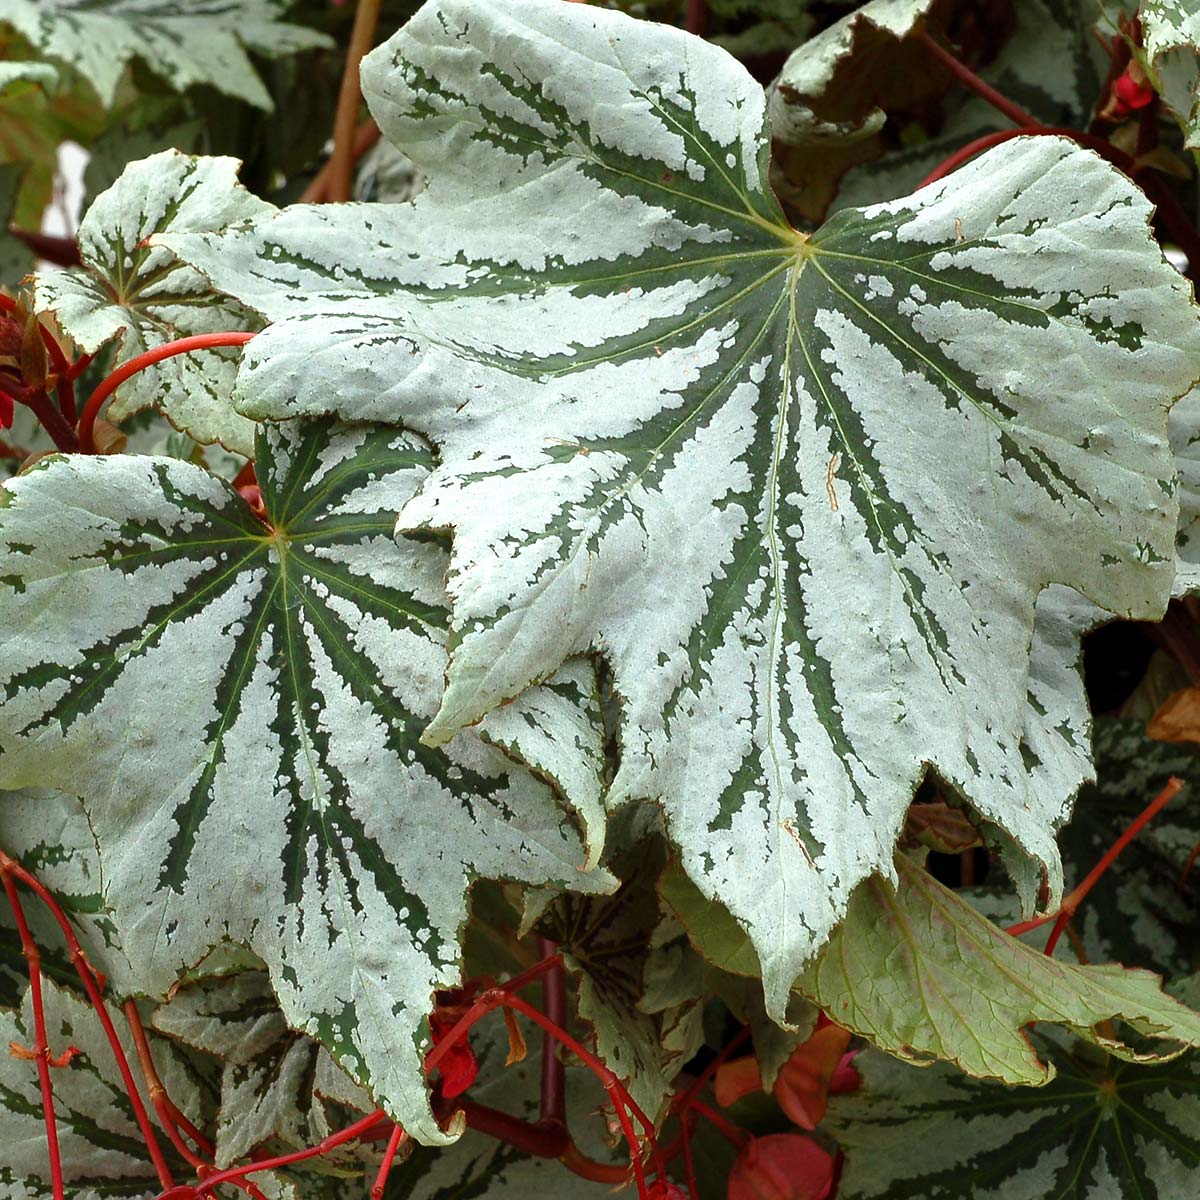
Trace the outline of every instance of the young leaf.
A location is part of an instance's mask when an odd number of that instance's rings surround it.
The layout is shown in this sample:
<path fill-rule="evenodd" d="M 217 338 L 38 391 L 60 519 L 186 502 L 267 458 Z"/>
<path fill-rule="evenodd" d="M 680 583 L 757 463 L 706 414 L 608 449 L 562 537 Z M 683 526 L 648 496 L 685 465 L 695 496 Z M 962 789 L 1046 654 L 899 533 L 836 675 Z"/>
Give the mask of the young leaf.
<path fill-rule="evenodd" d="M 214 231 L 274 210 L 237 184 L 235 159 L 197 158 L 169 150 L 129 165 L 113 186 L 96 198 L 80 224 L 79 237 L 83 268 L 39 272 L 34 283 L 37 311 L 55 314 L 60 326 L 89 354 L 119 338 L 115 366 L 167 342 L 195 334 L 256 329 L 257 321 L 237 303 L 214 292 L 203 275 L 149 240 L 155 233 Z M 176 427 L 202 442 L 219 441 L 236 452 L 253 453 L 254 424 L 232 410 L 230 403 L 239 354 L 236 349 L 220 349 L 173 357 L 140 372 L 122 386 L 108 408 L 108 418 L 118 422 L 148 405 L 157 405 Z"/>
<path fill-rule="evenodd" d="M 1115 612 L 1159 613 L 1167 592 L 1175 517 L 1164 413 L 1193 380 L 1200 342 L 1186 283 L 1166 265 L 1146 226 L 1151 209 L 1138 189 L 1095 156 L 1050 137 L 1012 142 L 908 200 L 840 214 L 809 239 L 788 228 L 766 186 L 762 89 L 726 54 L 674 30 L 558 0 L 435 0 L 364 64 L 364 84 L 379 124 L 426 172 L 430 186 L 410 207 L 297 208 L 245 231 L 164 239 L 217 283 L 276 322 L 250 345 L 241 374 L 244 410 L 255 416 L 324 411 L 404 422 L 435 440 L 443 462 L 401 516 L 402 526 L 452 529 L 452 632 L 447 694 L 424 738 L 436 743 L 553 672 L 567 655 L 593 648 L 609 657 L 621 706 L 622 760 L 612 799 L 659 798 L 686 868 L 706 895 L 728 905 L 758 947 L 772 1013 L 779 1016 L 792 981 L 841 917 L 853 886 L 890 861 L 913 789 L 929 764 L 1048 873 L 1052 897 L 1060 885 L 1053 827 L 1069 798 L 1038 786 L 1021 755 L 1034 602 L 1045 584 L 1059 580 Z"/>
<path fill-rule="evenodd" d="M 62 1165 L 71 1200 L 86 1200 L 94 1194 L 131 1200 L 156 1197 L 161 1191 L 109 1043 L 90 1003 L 48 982 L 43 987 L 48 1039 L 52 1054 L 59 1055 L 72 1046 L 78 1051 L 66 1065 L 51 1070 Z M 0 1194 L 17 1200 L 50 1197 L 47 1150 L 36 1062 L 9 1054 L 9 1043 L 32 1048 L 34 1036 L 31 1002 L 27 997 L 21 1010 L 0 1013 Z M 184 1066 L 172 1052 L 169 1043 L 152 1034 L 152 1054 L 159 1075 L 177 1107 L 194 1122 L 202 1122 L 199 1095 Z M 183 1178 L 191 1172 L 187 1164 L 176 1155 L 163 1132 L 155 1126 L 168 1163 Z M 121 1037 L 128 1058 L 137 1064 L 131 1037 Z M 142 1101 L 150 1114 L 154 1111 L 139 1078 Z"/>
<path fill-rule="evenodd" d="M 288 0 L 7 0 L 0 21 L 13 27 L 47 58 L 70 64 L 92 83 L 105 106 L 112 105 L 123 70 L 135 57 L 142 60 L 178 91 L 201 83 L 266 110 L 273 104 L 246 51 L 272 58 L 331 43 L 323 34 L 282 20 Z"/>
<path fill-rule="evenodd" d="M 1200 1045 L 1200 1016 L 1161 991 L 1159 978 L 1146 971 L 1106 965 L 1077 966 L 1049 958 L 1009 936 L 904 855 L 897 855 L 898 889 L 882 878 L 868 880 L 857 889 L 843 924 L 796 982 L 796 990 L 814 1001 L 831 1019 L 898 1057 L 923 1062 L 935 1059 L 950 1061 L 968 1074 L 1016 1083 L 1041 1084 L 1054 1076 L 1054 1065 L 1041 1062 L 1022 1030 L 1032 1021 L 1062 1025 L 1120 1057 L 1145 1060 L 1174 1058 L 1186 1045 Z M 680 871 L 666 874 L 661 889 L 703 954 L 709 937 L 726 949 L 733 940 L 730 918 L 702 900 Z M 1136 1044 L 1119 1041 L 1101 1026 L 1116 1017 L 1139 1035 Z M 1151 1049 L 1145 1039 L 1159 1039 L 1163 1044 Z"/>
<path fill-rule="evenodd" d="M 52 780 L 82 794 L 101 850 L 106 896 L 142 990 L 160 996 L 212 946 L 228 939 L 244 941 L 267 962 L 288 1023 L 313 1035 L 419 1139 L 444 1139 L 427 1108 L 422 1066 L 432 992 L 458 982 L 466 888 L 479 875 L 590 890 L 610 885 L 606 873 L 582 874 L 582 842 L 549 788 L 470 732 L 444 752 L 427 750 L 418 739 L 442 686 L 445 553 L 436 543 L 392 540 L 394 514 L 429 469 L 430 455 L 414 436 L 394 430 L 315 421 L 259 431 L 257 474 L 269 525 L 259 522 L 234 488 L 187 462 L 138 456 L 50 458 L 9 484 L 0 513 L 0 574 L 7 582 L 0 625 L 0 779 L 5 787 Z M 557 778 L 555 764 L 534 762 L 539 772 Z"/>
<path fill-rule="evenodd" d="M 1001 1196 L 1008 1200 L 1141 1200 L 1191 1195 L 1200 1166 L 1200 1055 L 1193 1053 L 1169 1065 L 1144 1066 L 1104 1059 L 1088 1047 L 1065 1040 L 1045 1043 L 1045 1052 L 1058 1068 L 1057 1078 L 1040 1088 L 1015 1088 L 970 1078 L 941 1065 L 919 1070 L 871 1050 L 857 1055 L 854 1066 L 864 1080 L 858 1092 L 833 1098 L 823 1127 L 847 1153 L 838 1200 L 923 1200 L 935 1196 Z"/>

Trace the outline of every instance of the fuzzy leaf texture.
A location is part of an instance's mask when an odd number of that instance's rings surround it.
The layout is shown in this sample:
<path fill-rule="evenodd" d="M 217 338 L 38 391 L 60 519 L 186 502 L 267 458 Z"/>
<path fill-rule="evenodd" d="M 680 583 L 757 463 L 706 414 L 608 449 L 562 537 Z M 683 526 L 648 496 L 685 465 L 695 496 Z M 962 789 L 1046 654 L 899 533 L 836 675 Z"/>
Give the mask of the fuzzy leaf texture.
<path fill-rule="evenodd" d="M 1187 1046 L 1200 1045 L 1200 1015 L 1160 990 L 1161 979 L 1148 971 L 1104 964 L 1080 966 L 1050 958 L 1004 932 L 906 856 L 897 855 L 898 888 L 883 879 L 868 880 L 854 893 L 846 919 L 819 955 L 796 981 L 796 991 L 812 1000 L 835 1021 L 897 1057 L 920 1062 L 947 1060 L 969 1075 L 1037 1085 L 1054 1077 L 1054 1065 L 1040 1060 L 1023 1029 L 1033 1021 L 1064 1026 L 1122 1058 L 1147 1060 L 1175 1058 Z M 725 969 L 752 975 L 757 970 L 753 950 L 727 916 L 703 900 L 681 872 L 668 873 L 662 882 L 663 896 L 680 916 L 697 948 Z M 1137 1036 L 1121 1039 L 1105 1023 L 1116 1018 Z"/>
<path fill-rule="evenodd" d="M 69 64 L 92 83 L 104 105 L 112 105 L 124 68 L 137 57 L 178 91 L 202 83 L 263 109 L 273 108 L 272 101 L 246 51 L 272 58 L 331 43 L 323 34 L 282 20 L 288 6 L 287 0 L 6 0 L 0 19 L 17 30 L 48 59 Z"/>
<path fill-rule="evenodd" d="M 417 1139 L 443 1140 L 426 1103 L 422 1064 L 433 990 L 458 983 L 467 886 L 478 875 L 594 890 L 608 883 L 604 872 L 586 874 L 583 841 L 551 788 L 471 732 L 442 752 L 417 741 L 440 695 L 444 665 L 444 551 L 435 544 L 392 540 L 394 514 L 430 467 L 428 449 L 400 431 L 316 421 L 260 431 L 256 467 L 271 529 L 258 521 L 233 487 L 188 462 L 145 456 L 51 458 L 9 484 L 0 513 L 0 575 L 7 584 L 0 610 L 0 787 L 53 781 L 82 795 L 98 842 L 108 904 L 141 989 L 162 996 L 209 948 L 227 939 L 246 942 L 268 965 L 288 1022 L 318 1039 Z M 527 758 L 548 779 L 563 773 L 538 739 Z"/>
<path fill-rule="evenodd" d="M 169 150 L 133 164 L 88 209 L 78 232 L 83 268 L 41 271 L 35 278 L 36 310 L 54 314 L 63 330 L 90 354 L 116 338 L 119 344 L 114 366 L 170 341 L 197 334 L 255 329 L 258 323 L 238 303 L 214 293 L 205 278 L 162 247 L 148 245 L 155 233 L 217 230 L 272 210 L 236 182 L 236 161 L 225 158 L 199 158 Z M 254 423 L 234 412 L 230 402 L 239 354 L 234 348 L 174 356 L 137 373 L 120 388 L 107 410 L 108 418 L 117 423 L 146 406 L 157 405 L 173 424 L 201 442 L 219 442 L 246 455 L 253 454 Z"/>
<path fill-rule="evenodd" d="M 911 198 L 838 215 L 809 239 L 788 228 L 767 186 L 763 89 L 725 52 L 673 29 L 558 0 L 435 0 L 363 64 L 364 86 L 376 120 L 428 178 L 413 206 L 299 207 L 243 230 L 162 240 L 272 322 L 243 358 L 240 405 L 256 418 L 337 409 L 345 417 L 403 422 L 434 440 L 442 462 L 401 515 L 401 526 L 452 530 L 450 663 L 445 698 L 424 739 L 440 743 L 589 647 L 609 657 L 620 704 L 621 763 L 611 800 L 660 799 L 686 869 L 707 897 L 725 903 L 755 940 L 772 1014 L 781 1015 L 791 983 L 841 919 L 853 886 L 890 862 L 911 793 L 930 763 L 1060 888 L 1053 828 L 1071 799 L 1032 777 L 1020 752 L 1034 604 L 1045 583 L 1064 582 L 1113 612 L 1157 615 L 1169 590 L 1175 511 L 1165 412 L 1194 379 L 1200 340 L 1188 290 L 1151 240 L 1143 195 L 1096 156 L 1049 137 L 1008 144 Z"/>
<path fill-rule="evenodd" d="M 1060 1069 L 1054 1081 L 1041 1088 L 1014 1088 L 968 1078 L 941 1064 L 921 1071 L 869 1050 L 855 1058 L 863 1083 L 858 1093 L 833 1098 L 824 1128 L 846 1151 L 846 1163 L 838 1193 L 840 1200 L 969 1200 L 984 1196 L 998 1200 L 1170 1200 L 1193 1194 L 1200 1161 L 1200 1057 L 1196 1054 L 1167 1065 L 1147 1067 L 1107 1060 L 1067 1040 L 1047 1043 L 1046 1051 Z"/>

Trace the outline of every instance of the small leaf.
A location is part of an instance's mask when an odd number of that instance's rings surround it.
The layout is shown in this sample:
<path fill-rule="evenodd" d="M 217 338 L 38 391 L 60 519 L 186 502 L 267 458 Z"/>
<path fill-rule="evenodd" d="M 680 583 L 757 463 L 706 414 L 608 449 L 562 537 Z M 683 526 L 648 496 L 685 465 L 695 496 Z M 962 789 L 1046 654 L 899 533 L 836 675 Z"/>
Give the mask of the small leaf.
<path fill-rule="evenodd" d="M 613 886 L 606 872 L 584 873 L 582 840 L 549 786 L 469 732 L 446 752 L 427 750 L 417 740 L 442 691 L 445 553 L 436 543 L 393 540 L 394 514 L 430 467 L 428 448 L 402 431 L 318 421 L 260 430 L 255 464 L 269 524 L 256 518 L 233 487 L 188 462 L 130 455 L 51 457 L 0 492 L 0 573 L 8 580 L 0 604 L 0 784 L 55 781 L 82 794 L 100 849 L 106 897 L 142 992 L 163 997 L 212 946 L 243 941 L 266 962 L 288 1023 L 312 1035 L 419 1140 L 444 1140 L 428 1108 L 422 1065 L 433 991 L 458 984 L 466 889 L 478 875 L 588 890 Z"/>
<path fill-rule="evenodd" d="M 970 1078 L 941 1065 L 919 1070 L 874 1051 L 863 1051 L 854 1062 L 864 1081 L 861 1091 L 833 1100 L 823 1128 L 847 1153 L 839 1188 L 839 1200 L 921 1200 L 940 1195 L 1002 1196 L 1008 1200 L 1145 1200 L 1149 1195 L 1167 1200 L 1190 1195 L 1200 1166 L 1200 1055 L 1193 1053 L 1167 1066 L 1143 1066 L 1109 1060 L 1069 1039 L 1045 1040 L 1043 1052 L 1058 1068 L 1054 1080 L 1040 1088 L 1016 1088 Z"/>
<path fill-rule="evenodd" d="M 46 57 L 71 65 L 93 84 L 104 105 L 112 105 L 123 70 L 134 57 L 142 60 L 178 91 L 201 83 L 268 110 L 273 105 L 246 51 L 272 58 L 331 43 L 322 33 L 280 20 L 287 4 L 279 0 L 86 0 L 7 0 L 0 21 L 12 26 Z"/>
<path fill-rule="evenodd" d="M 185 336 L 215 332 L 253 330 L 258 322 L 238 304 L 216 293 L 201 274 L 149 240 L 155 233 L 214 231 L 271 209 L 237 183 L 235 159 L 199 158 L 169 150 L 128 166 L 114 185 L 95 199 L 78 229 L 84 267 L 40 272 L 34 281 L 37 311 L 54 313 L 62 329 L 90 354 L 118 338 L 117 366 L 150 349 Z M 173 357 L 142 371 L 121 386 L 106 412 L 116 422 L 150 405 L 157 405 L 172 423 L 201 442 L 217 441 L 244 454 L 252 453 L 254 424 L 233 411 L 229 402 L 240 353 L 235 349 L 218 349 Z"/>

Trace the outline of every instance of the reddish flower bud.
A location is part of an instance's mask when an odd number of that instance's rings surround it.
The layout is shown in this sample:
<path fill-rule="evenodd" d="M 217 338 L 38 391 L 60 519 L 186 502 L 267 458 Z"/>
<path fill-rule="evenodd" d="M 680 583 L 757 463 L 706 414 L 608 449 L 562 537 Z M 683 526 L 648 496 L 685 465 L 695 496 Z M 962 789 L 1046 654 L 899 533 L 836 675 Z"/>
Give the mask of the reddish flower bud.
<path fill-rule="evenodd" d="M 835 1158 L 816 1142 L 801 1134 L 776 1134 L 754 1139 L 739 1153 L 729 1177 L 727 1188 L 727 1200 L 827 1200 L 834 1186 Z"/>

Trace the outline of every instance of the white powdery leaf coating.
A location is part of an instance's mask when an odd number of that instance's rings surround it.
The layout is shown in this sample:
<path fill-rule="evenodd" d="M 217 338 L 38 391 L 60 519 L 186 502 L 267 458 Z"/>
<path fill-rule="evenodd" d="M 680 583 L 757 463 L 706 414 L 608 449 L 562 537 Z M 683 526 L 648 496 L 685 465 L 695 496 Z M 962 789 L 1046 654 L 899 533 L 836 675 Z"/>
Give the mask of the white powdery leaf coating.
<path fill-rule="evenodd" d="M 1187 48 L 1196 51 L 1200 46 L 1200 3 L 1195 0 L 1148 0 L 1139 7 L 1143 27 L 1145 51 L 1152 57 L 1172 49 Z"/>
<path fill-rule="evenodd" d="M 405 423 L 434 441 L 442 462 L 400 516 L 400 527 L 452 530 L 450 670 L 442 707 L 424 737 L 435 743 L 483 717 L 581 652 L 605 654 L 620 698 L 622 760 L 612 799 L 659 799 L 689 875 L 752 934 L 775 1017 L 793 980 L 841 917 L 856 882 L 891 867 L 892 848 L 914 788 L 930 764 L 1033 863 L 1055 897 L 1062 879 L 1052 830 L 1065 814 L 1081 763 L 1070 746 L 1062 769 L 1029 770 L 1028 668 L 1037 596 L 1055 582 L 1116 613 L 1156 616 L 1169 592 L 1175 512 L 1166 412 L 1200 373 L 1200 332 L 1188 290 L 1150 238 L 1146 198 L 1097 156 L 1050 136 L 1012 141 L 910 198 L 839 214 L 808 240 L 788 228 L 766 185 L 762 89 L 725 53 L 676 31 L 591 7 L 522 0 L 503 6 L 435 1 L 363 64 L 364 87 L 381 128 L 411 155 L 430 183 L 411 206 L 298 207 L 224 235 L 166 236 L 163 241 L 273 323 L 247 349 L 237 404 L 256 418 L 322 412 Z"/>
<path fill-rule="evenodd" d="M 57 70 L 49 64 L 34 62 L 15 62 L 5 61 L 0 63 L 0 91 L 17 82 L 33 82 L 45 88 L 51 87 L 56 83 L 58 76 Z"/>
<path fill-rule="evenodd" d="M 47 57 L 69 63 L 92 83 L 105 106 L 112 104 L 121 75 L 131 60 L 138 57 L 178 91 L 202 83 L 269 111 L 274 105 L 245 50 L 271 58 L 331 44 L 325 34 L 280 20 L 287 8 L 285 0 L 6 0 L 0 20 L 14 27 Z"/>
<path fill-rule="evenodd" d="M 51 1071 L 63 1173 L 71 1200 L 83 1200 L 95 1186 L 105 1196 L 153 1197 L 161 1191 L 107 1037 L 90 1003 L 44 979 L 43 992 L 48 1043 L 56 1056 L 72 1045 L 80 1052 L 67 1065 Z M 35 1037 L 31 998 L 27 995 L 20 1011 L 0 1011 L 0 1043 L 6 1050 L 0 1057 L 0 1192 L 6 1199 L 24 1197 L 20 1182 L 28 1184 L 30 1197 L 50 1195 L 46 1138 L 36 1063 L 8 1054 L 9 1044 L 31 1048 Z M 193 1078 L 166 1042 L 152 1035 L 155 1065 L 172 1100 L 193 1122 L 201 1119 L 200 1097 Z M 136 1067 L 133 1073 L 146 1111 L 154 1111 Z M 136 1052 L 127 1031 L 121 1039 L 128 1059 L 136 1063 Z M 166 1144 L 165 1135 L 158 1129 L 159 1140 Z M 176 1159 L 168 1145 L 168 1158 Z"/>
<path fill-rule="evenodd" d="M 1172 410 L 1168 427 L 1170 440 L 1178 471 L 1178 490 L 1180 510 L 1176 549 L 1176 578 L 1174 592 L 1175 596 L 1185 596 L 1200 590 L 1200 388 L 1196 388 L 1180 400 Z"/>
<path fill-rule="evenodd" d="M 272 427 L 258 436 L 258 479 L 276 532 L 257 522 L 233 488 L 187 462 L 146 456 L 53 458 L 9 485 L 0 514 L 0 575 L 6 580 L 0 635 L 0 787 L 53 782 L 82 793 L 99 846 L 107 901 L 141 990 L 163 996 L 213 945 L 243 941 L 267 963 L 287 1022 L 315 1037 L 420 1140 L 446 1140 L 428 1110 L 422 1066 L 432 992 L 458 983 L 467 888 L 480 876 L 593 891 L 613 886 L 606 872 L 584 873 L 585 846 L 550 788 L 470 732 L 436 752 L 417 739 L 440 694 L 445 666 L 444 554 L 408 554 L 390 538 L 395 514 L 429 470 L 430 452 L 410 434 L 313 422 Z M 531 708 L 565 724 L 555 705 L 574 702 L 562 693 Z M 569 774 L 547 751 L 550 779 Z"/>
<path fill-rule="evenodd" d="M 42 271 L 34 278 L 37 311 L 54 313 L 63 329 L 89 354 L 115 338 L 120 340 L 115 366 L 177 338 L 206 333 L 253 330 L 258 323 L 237 303 L 214 292 L 203 274 L 179 261 L 168 249 L 148 243 L 156 233 L 215 231 L 275 210 L 238 184 L 236 159 L 187 156 L 171 149 L 129 165 L 113 185 L 95 199 L 82 220 L 78 235 L 84 266 L 64 271 Z M 175 356 L 139 372 L 120 388 L 106 410 L 110 420 L 119 421 L 145 407 L 156 404 L 173 424 L 200 442 L 219 442 L 248 456 L 253 449 L 254 424 L 233 411 L 230 400 L 237 372 L 238 350 L 220 349 Z"/>

